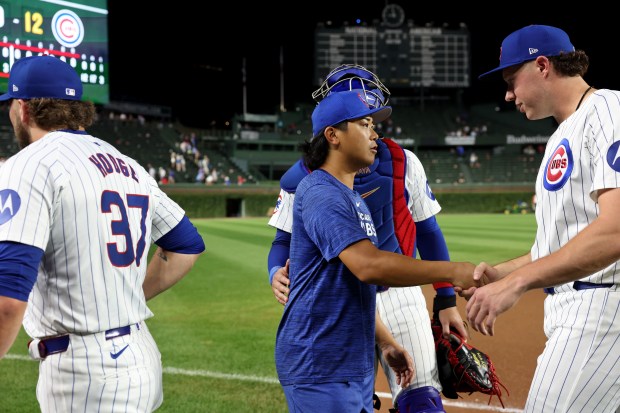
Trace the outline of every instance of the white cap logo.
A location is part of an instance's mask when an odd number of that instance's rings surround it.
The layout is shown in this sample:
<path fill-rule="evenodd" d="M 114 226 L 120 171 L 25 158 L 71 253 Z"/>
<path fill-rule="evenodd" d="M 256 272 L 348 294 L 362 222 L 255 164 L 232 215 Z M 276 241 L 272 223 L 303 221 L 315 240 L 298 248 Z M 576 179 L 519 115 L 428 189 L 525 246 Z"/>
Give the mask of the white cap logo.
<path fill-rule="evenodd" d="M 76 93 L 75 89 L 70 88 L 66 88 L 65 90 L 65 94 L 68 96 L 75 96 L 76 94 Z"/>
<path fill-rule="evenodd" d="M 12 91 L 15 92 L 19 91 L 19 89 L 15 84 L 13 85 L 12 86 Z"/>
<path fill-rule="evenodd" d="M 529 48 L 529 53 L 530 55 L 534 54 L 538 52 L 538 49 L 534 48 Z"/>

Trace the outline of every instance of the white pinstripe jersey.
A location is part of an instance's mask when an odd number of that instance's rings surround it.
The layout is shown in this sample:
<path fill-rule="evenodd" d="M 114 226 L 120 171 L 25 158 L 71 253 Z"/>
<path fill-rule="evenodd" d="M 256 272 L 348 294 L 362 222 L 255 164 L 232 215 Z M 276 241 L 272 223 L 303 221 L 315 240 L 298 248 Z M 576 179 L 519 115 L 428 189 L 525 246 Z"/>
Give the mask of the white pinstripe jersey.
<path fill-rule="evenodd" d="M 185 212 L 162 191 L 144 168 L 106 142 L 85 134 L 55 131 L 34 142 L 9 159 L 0 170 L 0 198 L 2 202 L 2 214 L 10 205 L 12 218 L 0 224 L 0 240 L 17 242 L 38 247 L 45 251 L 34 288 L 30 295 L 23 326 L 31 337 L 43 337 L 66 333 L 94 333 L 139 322 L 153 315 L 147 306 L 142 287 L 146 272 L 148 251 L 152 243 L 178 224 Z"/>
<path fill-rule="evenodd" d="M 537 198 L 536 219 L 538 227 L 535 242 L 531 250 L 532 260 L 551 254 L 572 239 L 598 216 L 597 191 L 607 188 L 619 188 L 620 181 L 620 92 L 602 89 L 597 91 L 574 113 L 560 124 L 547 143 L 545 154 L 536 180 L 536 194 Z M 580 280 L 594 283 L 620 283 L 620 266 L 615 263 L 606 268 Z M 557 287 L 556 291 L 571 291 L 570 284 Z"/>
<path fill-rule="evenodd" d="M 405 179 L 405 187 L 409 195 L 408 204 L 409 209 L 415 222 L 419 222 L 437 214 L 442 209 L 432 193 L 427 181 L 427 178 L 422 164 L 414 153 L 404 148 L 407 165 Z M 269 221 L 269 225 L 281 230 L 291 233 L 292 229 L 294 193 L 290 193 L 281 189 L 274 211 Z"/>

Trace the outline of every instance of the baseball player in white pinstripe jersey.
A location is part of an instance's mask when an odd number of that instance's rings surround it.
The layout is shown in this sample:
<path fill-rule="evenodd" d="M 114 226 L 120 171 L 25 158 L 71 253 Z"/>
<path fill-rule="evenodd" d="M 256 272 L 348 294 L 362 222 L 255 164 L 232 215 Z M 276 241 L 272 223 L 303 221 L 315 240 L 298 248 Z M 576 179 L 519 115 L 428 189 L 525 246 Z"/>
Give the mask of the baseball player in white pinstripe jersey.
<path fill-rule="evenodd" d="M 0 100 L 10 102 L 10 116 L 21 150 L 0 169 L 0 357 L 4 356 L 14 341 L 23 319 L 24 330 L 34 339 L 29 343 L 30 356 L 41 361 L 36 396 L 43 412 L 97 411 L 114 412 L 151 412 L 163 402 L 161 356 L 144 320 L 153 316 L 146 301 L 178 282 L 191 268 L 204 249 L 204 242 L 181 208 L 164 194 L 143 167 L 106 142 L 88 134 L 85 130 L 93 121 L 95 112 L 92 103 L 81 101 L 82 87 L 79 77 L 69 64 L 49 55 L 20 58 L 11 69 L 8 91 Z M 159 247 L 147 266 L 147 257 L 152 241 Z"/>
<path fill-rule="evenodd" d="M 467 305 L 467 314 L 472 326 L 484 334 L 493 335 L 496 318 L 512 307 L 527 290 L 545 287 L 544 327 L 548 340 L 538 363 L 525 408 L 525 412 L 620 412 L 620 241 L 620 91 L 591 88 L 583 78 L 590 62 L 584 51 L 575 49 L 565 31 L 551 26 L 531 25 L 511 33 L 502 43 L 499 67 L 480 76 L 501 70 L 507 86 L 505 101 L 514 101 L 518 110 L 531 120 L 553 117 L 559 126 L 549 140 L 536 182 L 536 219 L 538 227 L 534 244 L 528 254 L 494 266 L 482 263 L 476 268 L 475 279 L 485 275 L 493 282 L 474 291 Z"/>
<path fill-rule="evenodd" d="M 417 231 L 405 235 L 415 244 L 423 260 L 450 260 L 443 235 L 434 217 L 441 209 L 428 184 L 423 166 L 413 152 L 404 149 L 391 142 L 389 146 L 404 156 L 404 181 L 394 182 L 395 171 L 388 168 L 382 172 L 388 179 L 379 183 L 373 178 L 388 165 L 396 169 L 394 159 L 389 157 L 388 139 L 384 139 L 379 143 L 376 163 L 367 171 L 360 171 L 355 181 L 355 189 L 362 194 L 372 213 L 378 232 L 382 249 L 393 251 L 398 247 L 398 243 L 390 241 L 397 229 L 390 230 L 386 227 L 397 221 L 403 223 L 412 218 Z M 413 357 L 416 373 L 410 385 L 403 389 L 399 384 L 396 376 L 385 360 L 379 356 L 390 387 L 394 403 L 398 405 L 401 413 L 423 411 L 429 413 L 444 412 L 440 394 L 442 388 L 439 381 L 433 337 L 425 298 L 420 286 L 386 289 L 377 294 L 377 309 L 383 322 L 394 337 Z M 288 280 L 285 266 L 281 269 L 282 263 L 288 256 L 287 235 L 292 232 L 293 211 L 296 183 L 309 172 L 301 160 L 288 170 L 281 182 L 281 189 L 275 210 L 268 224 L 278 229 L 269 259 L 270 279 L 275 296 L 282 305 L 286 303 L 288 292 Z M 322 98 L 332 92 L 365 86 L 367 96 L 379 106 L 386 104 L 390 93 L 373 73 L 358 65 L 344 65 L 335 69 L 327 76 L 323 86 L 313 94 L 314 99 Z M 435 300 L 435 308 L 446 335 L 451 325 L 467 338 L 467 332 L 456 306 L 454 291 L 451 284 L 434 284 L 438 294 Z M 393 209 L 393 196 L 386 181 L 391 185 L 404 187 L 406 195 L 406 206 L 400 219 L 386 217 L 383 211 Z"/>

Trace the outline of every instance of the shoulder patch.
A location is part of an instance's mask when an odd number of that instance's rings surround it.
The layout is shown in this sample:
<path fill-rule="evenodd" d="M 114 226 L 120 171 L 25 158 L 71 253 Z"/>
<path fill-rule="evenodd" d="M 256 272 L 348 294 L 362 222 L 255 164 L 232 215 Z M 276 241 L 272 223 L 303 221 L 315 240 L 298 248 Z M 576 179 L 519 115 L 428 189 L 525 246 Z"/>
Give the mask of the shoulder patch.
<path fill-rule="evenodd" d="M 0 190 L 0 225 L 4 224 L 14 217 L 18 212 L 21 205 L 21 199 L 18 193 L 11 189 Z"/>
<path fill-rule="evenodd" d="M 617 172 L 620 172 L 620 160 L 619 162 L 620 154 L 620 141 L 615 141 L 609 148 L 606 157 L 608 165 Z"/>

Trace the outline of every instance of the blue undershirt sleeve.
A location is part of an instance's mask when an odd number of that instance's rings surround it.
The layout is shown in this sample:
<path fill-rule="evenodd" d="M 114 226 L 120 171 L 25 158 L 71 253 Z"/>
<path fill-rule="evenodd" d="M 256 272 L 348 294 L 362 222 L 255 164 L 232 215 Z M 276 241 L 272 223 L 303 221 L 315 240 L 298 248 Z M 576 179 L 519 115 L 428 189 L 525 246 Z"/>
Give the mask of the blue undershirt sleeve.
<path fill-rule="evenodd" d="M 165 250 L 172 252 L 183 254 L 197 254 L 203 252 L 205 249 L 204 241 L 198 232 L 198 231 L 192 224 L 186 215 L 174 228 L 155 242 L 155 244 Z"/>
<path fill-rule="evenodd" d="M 28 301 L 28 297 L 36 281 L 39 265 L 43 256 L 44 251 L 36 247 L 20 243 L 4 241 L 6 242 L 0 242 L 0 295 L 13 298 L 22 301 Z"/>
<path fill-rule="evenodd" d="M 425 260 L 440 261 L 449 261 L 450 259 L 446 242 L 442 232 L 434 216 L 422 221 L 416 223 L 416 245 L 421 258 Z M 442 296 L 454 296 L 455 294 L 453 287 L 436 288 L 437 295 Z"/>
<path fill-rule="evenodd" d="M 277 228 L 275 237 L 272 243 L 272 246 L 269 252 L 268 259 L 269 283 L 271 285 L 275 272 L 286 264 L 287 259 L 289 258 L 290 248 L 291 234 L 285 231 L 278 229 Z"/>

